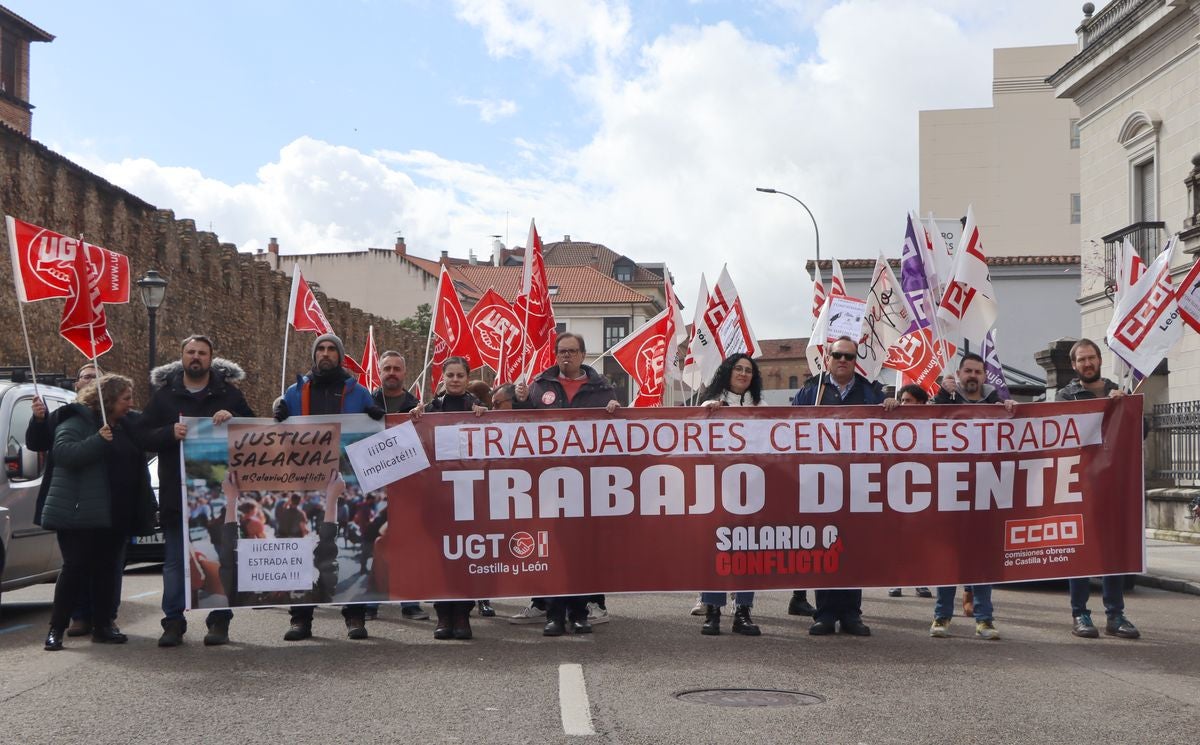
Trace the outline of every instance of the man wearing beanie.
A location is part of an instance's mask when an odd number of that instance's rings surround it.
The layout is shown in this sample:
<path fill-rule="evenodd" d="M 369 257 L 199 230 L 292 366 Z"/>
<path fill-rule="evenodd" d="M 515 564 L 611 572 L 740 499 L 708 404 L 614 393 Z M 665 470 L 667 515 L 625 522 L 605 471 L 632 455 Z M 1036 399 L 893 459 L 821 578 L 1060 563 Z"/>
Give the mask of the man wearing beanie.
<path fill-rule="evenodd" d="M 374 419 L 382 418 L 385 411 L 374 403 L 369 392 L 343 367 L 344 347 L 340 338 L 333 334 L 323 334 L 315 340 L 312 350 L 312 367 L 309 373 L 300 377 L 275 404 L 274 414 L 277 421 L 282 421 L 291 415 L 310 415 L 366 413 Z M 291 623 L 283 638 L 287 641 L 298 641 L 312 637 L 312 622 L 315 606 L 295 606 L 290 609 Z M 348 638 L 356 640 L 366 639 L 368 635 L 365 624 L 365 605 L 342 605 Z"/>

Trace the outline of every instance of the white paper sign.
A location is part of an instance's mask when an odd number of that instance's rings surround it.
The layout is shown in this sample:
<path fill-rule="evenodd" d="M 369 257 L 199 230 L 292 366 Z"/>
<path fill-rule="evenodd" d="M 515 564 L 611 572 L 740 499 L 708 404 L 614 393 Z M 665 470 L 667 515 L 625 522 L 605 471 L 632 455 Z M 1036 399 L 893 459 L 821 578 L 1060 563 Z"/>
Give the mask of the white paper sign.
<path fill-rule="evenodd" d="M 377 490 L 429 467 L 429 461 L 412 422 L 405 422 L 375 435 L 364 438 L 346 447 L 345 451 L 364 493 Z"/>
<path fill-rule="evenodd" d="M 239 539 L 237 545 L 238 569 L 238 592 L 299 591 L 311 590 L 315 581 L 314 566 L 315 536 L 311 535 L 301 538 Z"/>
<path fill-rule="evenodd" d="M 827 336 L 827 340 L 832 340 L 845 336 L 857 341 L 861 336 L 863 319 L 865 315 L 866 303 L 859 299 L 843 296 L 838 296 L 829 299 L 830 306 L 829 321 Z"/>

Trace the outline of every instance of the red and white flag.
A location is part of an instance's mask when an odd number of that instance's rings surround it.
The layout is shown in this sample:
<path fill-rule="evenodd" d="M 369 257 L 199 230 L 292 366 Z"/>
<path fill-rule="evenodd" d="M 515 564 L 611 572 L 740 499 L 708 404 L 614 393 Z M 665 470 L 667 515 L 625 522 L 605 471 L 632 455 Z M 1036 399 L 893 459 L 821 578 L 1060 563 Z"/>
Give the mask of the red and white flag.
<path fill-rule="evenodd" d="M 954 255 L 950 276 L 946 278 L 946 288 L 936 313 L 943 322 L 943 329 L 948 338 L 968 340 L 977 348 L 981 347 L 987 334 L 994 324 L 997 316 L 997 304 L 990 277 L 990 272 L 973 211 L 973 207 L 969 206 L 961 243 Z"/>
<path fill-rule="evenodd" d="M 307 331 L 316 333 L 320 335 L 334 333 L 332 327 L 308 284 L 305 280 L 298 263 L 294 265 L 288 312 L 288 323 L 298 331 Z"/>
<path fill-rule="evenodd" d="M 1146 271 L 1123 295 L 1116 307 L 1106 335 L 1108 346 L 1135 370 L 1145 376 L 1151 374 L 1182 336 L 1183 328 L 1180 318 L 1178 299 L 1170 275 L 1171 262 L 1177 243 L 1177 237 L 1172 237 L 1159 255 Z"/>
<path fill-rule="evenodd" d="M 456 288 L 445 267 L 441 266 L 436 299 L 430 330 L 430 338 L 427 346 L 432 346 L 432 356 L 430 364 L 430 372 L 432 387 L 435 392 L 441 379 L 441 365 L 451 357 L 457 356 L 465 358 L 472 369 L 480 364 L 480 356 L 470 328 L 468 319 L 463 310 Z"/>
<path fill-rule="evenodd" d="M 761 349 L 750 325 L 740 297 L 727 269 L 723 268 L 717 284 L 709 295 L 705 311 L 696 330 L 696 338 L 712 350 L 708 362 L 716 361 L 704 377 L 709 378 L 723 360 L 731 354 L 744 353 L 753 358 L 761 356 Z"/>
<path fill-rule="evenodd" d="M 528 342 L 526 348 L 538 351 L 555 336 L 555 322 L 543 256 L 542 243 L 536 229 L 535 223 L 532 219 L 524 259 L 521 291 L 513 304 L 514 309 L 521 320 Z M 532 357 L 525 362 L 532 363 Z"/>
<path fill-rule="evenodd" d="M 361 361 L 362 372 L 358 377 L 358 382 L 372 392 L 381 386 L 381 375 L 378 362 L 378 355 L 373 334 L 373 326 L 369 326 L 368 336 Z"/>
<path fill-rule="evenodd" d="M 6 224 L 13 267 L 15 286 L 19 302 L 32 302 L 53 298 L 66 298 L 60 323 L 60 335 L 91 360 L 112 349 L 113 341 L 107 329 L 104 303 L 128 303 L 131 283 L 128 256 L 6 216 Z"/>
<path fill-rule="evenodd" d="M 829 296 L 847 296 L 846 287 L 840 264 L 836 258 L 831 259 L 832 269 L 831 284 L 829 292 Z"/>
<path fill-rule="evenodd" d="M 1119 305 L 1121 300 L 1146 271 L 1146 264 L 1127 237 L 1117 248 L 1116 265 L 1116 273 L 1113 300 L 1114 305 Z M 1122 388 L 1132 389 L 1138 380 L 1144 377 L 1142 373 L 1135 371 L 1119 354 L 1114 353 L 1113 369 L 1115 379 Z"/>
<path fill-rule="evenodd" d="M 665 352 L 665 365 L 667 381 L 680 380 L 683 376 L 683 366 L 679 358 L 679 346 L 688 340 L 687 331 L 674 291 L 672 280 L 669 275 L 664 280 L 664 287 L 665 307 L 668 312 L 667 338 L 668 342 Z"/>
<path fill-rule="evenodd" d="M 665 362 L 672 337 L 672 308 L 668 307 L 647 322 L 612 348 L 609 353 L 630 376 L 637 386 L 637 393 L 630 405 L 636 408 L 656 407 L 662 406 L 666 385 Z"/>
<path fill-rule="evenodd" d="M 931 396 L 936 395 L 940 387 L 939 380 L 942 376 L 944 361 L 953 357 L 957 350 L 956 346 L 948 342 L 935 343 L 932 327 L 927 326 L 902 337 L 890 348 L 885 366 L 900 373 L 899 387 L 913 382 L 920 386 Z"/>
<path fill-rule="evenodd" d="M 826 293 L 822 279 L 820 268 L 818 264 L 814 262 L 813 295 L 813 299 L 812 312 L 814 321 L 818 318 L 825 301 Z"/>
<path fill-rule="evenodd" d="M 1195 330 L 1200 333 L 1200 258 L 1193 265 L 1189 272 L 1177 290 L 1177 296 L 1179 311 L 1185 322 Z"/>
<path fill-rule="evenodd" d="M 696 392 L 703 387 L 722 361 L 718 359 L 712 364 L 707 338 L 698 339 L 697 330 L 701 327 L 704 314 L 708 304 L 709 296 L 706 279 L 702 272 L 697 300 L 693 312 L 692 332 L 684 363 L 683 374 L 684 384 Z"/>
<path fill-rule="evenodd" d="M 497 372 L 496 385 L 516 382 L 524 370 L 525 360 L 532 358 L 531 350 L 522 347 L 528 344 L 528 339 L 523 333 L 520 319 L 514 308 L 493 289 L 489 289 L 471 310 L 466 319 L 467 328 L 477 350 L 477 358 Z"/>

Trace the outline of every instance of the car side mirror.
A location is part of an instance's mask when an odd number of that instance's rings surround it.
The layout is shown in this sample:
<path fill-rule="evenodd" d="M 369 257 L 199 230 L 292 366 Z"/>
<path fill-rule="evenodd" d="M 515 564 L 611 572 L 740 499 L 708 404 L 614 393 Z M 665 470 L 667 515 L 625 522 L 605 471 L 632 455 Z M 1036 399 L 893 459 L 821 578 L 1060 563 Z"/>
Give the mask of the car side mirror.
<path fill-rule="evenodd" d="M 8 456 L 4 458 L 5 473 L 10 480 L 22 481 L 36 479 L 41 473 L 41 454 L 22 446 L 16 456 Z"/>

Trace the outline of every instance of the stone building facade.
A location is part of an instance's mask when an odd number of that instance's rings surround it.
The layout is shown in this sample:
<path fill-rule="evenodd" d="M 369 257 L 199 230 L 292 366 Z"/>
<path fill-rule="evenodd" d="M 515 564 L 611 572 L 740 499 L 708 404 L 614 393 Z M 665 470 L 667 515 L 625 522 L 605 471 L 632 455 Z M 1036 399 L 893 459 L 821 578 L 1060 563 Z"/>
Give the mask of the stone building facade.
<path fill-rule="evenodd" d="M 243 388 L 256 411 L 265 414 L 280 391 L 282 348 L 291 278 L 208 232 L 197 230 L 193 219 L 177 219 L 171 210 L 160 209 L 119 188 L 11 128 L 0 126 L 0 212 L 69 235 L 83 234 L 89 242 L 129 255 L 134 280 L 153 267 L 169 280 L 165 302 L 158 312 L 157 355 L 159 363 L 178 358 L 178 341 L 189 333 L 206 333 L 215 340 L 218 355 L 240 363 L 249 373 Z M 148 317 L 135 288 L 129 304 L 105 306 L 115 348 L 100 359 L 104 368 L 132 376 L 137 383 L 136 400 L 140 404 L 147 400 L 148 347 Z M 369 326 L 374 325 L 377 347 L 403 351 L 415 369 L 424 352 L 424 339 L 417 340 L 392 321 L 372 315 L 318 292 L 319 301 L 352 356 L 361 354 Z M 24 311 L 39 372 L 72 372 L 85 360 L 57 334 L 63 301 L 48 300 L 25 305 Z M 6 333 L 0 336 L 0 365 L 27 365 L 5 233 L 0 230 L 0 288 L 0 313 Z M 291 332 L 287 366 L 288 382 L 311 365 L 312 334 Z"/>
<path fill-rule="evenodd" d="M 36 42 L 51 42 L 55 37 L 0 5 L 0 123 L 7 125 L 26 135 L 31 134 L 33 106 L 30 101 L 30 44 Z"/>

